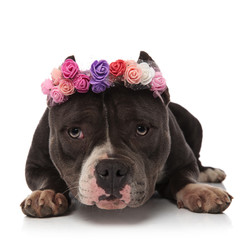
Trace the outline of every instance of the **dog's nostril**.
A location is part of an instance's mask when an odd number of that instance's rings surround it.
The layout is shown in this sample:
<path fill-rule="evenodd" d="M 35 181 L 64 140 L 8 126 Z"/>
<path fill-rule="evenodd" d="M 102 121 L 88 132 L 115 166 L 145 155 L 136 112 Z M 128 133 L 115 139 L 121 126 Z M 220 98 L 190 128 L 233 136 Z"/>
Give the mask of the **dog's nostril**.
<path fill-rule="evenodd" d="M 109 172 L 106 168 L 106 170 L 104 170 L 98 174 L 102 177 L 106 177 L 109 176 Z"/>
<path fill-rule="evenodd" d="M 126 171 L 122 170 L 118 170 L 116 173 L 117 178 L 118 177 L 122 177 L 126 175 L 128 173 Z"/>

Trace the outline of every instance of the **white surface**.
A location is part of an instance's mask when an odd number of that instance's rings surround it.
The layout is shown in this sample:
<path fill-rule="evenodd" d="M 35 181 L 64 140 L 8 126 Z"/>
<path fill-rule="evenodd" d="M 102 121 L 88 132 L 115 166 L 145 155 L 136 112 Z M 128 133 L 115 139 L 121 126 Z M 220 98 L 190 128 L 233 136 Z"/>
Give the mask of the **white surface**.
<path fill-rule="evenodd" d="M 28 1 L 0 1 L 0 23 L 1 29 L 0 50 L 1 153 L 0 178 L 1 184 L 0 212 L 2 221 L 1 232 L 5 239 L 44 239 L 135 239 L 212 239 L 239 239 L 240 220 L 239 177 L 239 147 L 240 125 L 239 107 L 240 57 L 240 40 L 239 31 L 240 15 L 239 1 L 228 0 L 176 1 L 152 1 L 124 1 Z M 224 183 L 226 188 L 234 197 L 233 203 L 225 213 L 216 215 L 206 214 L 197 214 L 181 209 L 166 200 L 155 198 L 139 209 L 126 209 L 122 211 L 106 212 L 87 207 L 79 207 L 68 216 L 48 219 L 36 219 L 24 217 L 20 210 L 19 204 L 30 192 L 25 183 L 24 174 L 25 162 L 34 130 L 45 108 L 45 96 L 41 95 L 40 86 L 41 82 L 50 75 L 52 68 L 57 66 L 69 55 L 75 54 L 77 61 L 82 68 L 88 68 L 93 60 L 105 58 L 110 62 L 118 58 L 129 59 L 136 59 L 140 50 L 148 51 L 159 65 L 168 83 L 172 100 L 181 104 L 193 113 L 202 122 L 204 135 L 201 157 L 203 164 L 223 168 L 228 176 Z"/>
<path fill-rule="evenodd" d="M 239 209 L 237 205 L 239 198 L 235 199 L 231 207 L 223 214 L 197 214 L 184 209 L 179 209 L 172 203 L 164 199 L 160 199 L 156 196 L 145 205 L 137 209 L 132 209 L 128 208 L 120 211 L 103 211 L 93 207 L 84 206 L 76 203 L 72 208 L 71 212 L 68 216 L 43 219 L 36 219 L 23 216 L 16 205 L 13 205 L 13 208 L 7 210 L 8 214 L 3 230 L 7 233 L 8 239 L 12 239 L 12 237 L 20 236 L 25 239 L 52 239 L 53 236 L 59 239 L 104 239 L 108 238 L 119 239 L 147 239 L 151 237 L 153 239 L 160 239 L 164 238 L 173 239 L 209 239 L 213 237 L 217 239 L 239 239 Z"/>

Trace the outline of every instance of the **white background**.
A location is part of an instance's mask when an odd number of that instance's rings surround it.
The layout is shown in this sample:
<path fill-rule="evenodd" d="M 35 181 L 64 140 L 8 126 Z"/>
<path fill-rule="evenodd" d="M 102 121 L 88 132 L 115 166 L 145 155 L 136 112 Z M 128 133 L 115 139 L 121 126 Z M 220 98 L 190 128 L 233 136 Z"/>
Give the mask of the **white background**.
<path fill-rule="evenodd" d="M 0 171 L 1 183 L 0 212 L 3 225 L 1 222 L 1 233 L 6 240 L 14 237 L 27 239 L 38 238 L 50 239 L 54 237 L 61 239 L 168 239 L 174 238 L 183 239 L 238 239 L 240 223 L 239 216 L 240 212 L 239 165 L 240 156 L 239 152 L 240 120 L 239 114 L 240 50 L 240 12 L 239 1 L 227 0 L 175 1 L 143 0 L 133 1 L 128 0 L 110 1 L 102 0 L 71 1 L 12 1 L 0 1 L 0 54 L 1 158 Z M 74 54 L 81 69 L 88 68 L 95 59 L 105 59 L 109 62 L 119 59 L 137 59 L 140 50 L 145 50 L 156 60 L 168 83 L 172 100 L 183 105 L 201 121 L 204 131 L 201 159 L 204 164 L 224 169 L 228 175 L 224 185 L 234 197 L 232 205 L 222 214 L 217 215 L 192 213 L 186 210 L 178 210 L 174 204 L 162 199 L 154 198 L 141 208 L 110 212 L 100 211 L 94 208 L 79 206 L 69 216 L 46 219 L 35 219 L 26 217 L 21 213 L 19 204 L 30 192 L 25 182 L 24 173 L 25 162 L 34 130 L 46 106 L 45 98 L 40 91 L 40 83 L 49 76 L 53 67 L 58 67 L 67 56 Z"/>

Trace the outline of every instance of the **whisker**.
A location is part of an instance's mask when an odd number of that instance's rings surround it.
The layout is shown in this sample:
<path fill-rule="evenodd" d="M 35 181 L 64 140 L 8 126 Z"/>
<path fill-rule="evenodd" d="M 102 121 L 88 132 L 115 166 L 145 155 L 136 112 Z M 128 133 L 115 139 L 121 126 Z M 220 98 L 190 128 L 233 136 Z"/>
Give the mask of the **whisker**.
<path fill-rule="evenodd" d="M 63 194 L 67 192 L 72 190 L 77 189 L 79 188 L 79 184 L 74 186 L 73 185 L 68 187 L 67 188 L 63 193 Z"/>

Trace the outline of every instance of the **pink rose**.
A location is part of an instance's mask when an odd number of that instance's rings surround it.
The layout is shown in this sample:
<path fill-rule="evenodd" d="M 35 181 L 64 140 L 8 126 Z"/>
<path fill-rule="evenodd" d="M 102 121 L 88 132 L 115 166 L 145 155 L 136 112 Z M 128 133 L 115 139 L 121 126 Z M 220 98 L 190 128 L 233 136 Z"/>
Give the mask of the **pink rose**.
<path fill-rule="evenodd" d="M 56 103 L 60 103 L 64 102 L 65 97 L 63 93 L 60 91 L 59 86 L 54 86 L 51 90 L 50 95 L 54 102 Z"/>
<path fill-rule="evenodd" d="M 61 79 L 63 79 L 63 77 L 62 73 L 60 69 L 54 68 L 52 71 L 51 75 L 52 77 L 53 83 L 54 85 L 58 85 Z"/>
<path fill-rule="evenodd" d="M 49 95 L 50 93 L 50 91 L 54 86 L 51 80 L 50 79 L 46 79 L 41 85 L 42 90 L 43 94 Z"/>
<path fill-rule="evenodd" d="M 62 64 L 61 69 L 63 75 L 66 79 L 70 79 L 74 78 L 74 77 L 79 70 L 79 68 L 76 62 L 71 59 L 66 59 L 64 63 Z"/>
<path fill-rule="evenodd" d="M 60 81 L 59 85 L 59 89 L 65 96 L 72 95 L 74 92 L 75 91 L 73 82 L 71 82 L 73 81 L 68 79 L 64 79 Z"/>
<path fill-rule="evenodd" d="M 75 77 L 73 81 L 74 86 L 79 93 L 84 93 L 88 92 L 90 84 L 90 77 L 84 74 L 82 74 L 78 73 Z"/>
<path fill-rule="evenodd" d="M 127 80 L 128 83 L 133 84 L 139 84 L 141 79 L 142 71 L 137 65 L 133 64 L 128 66 L 127 66 L 126 70 L 124 74 L 124 79 Z"/>
<path fill-rule="evenodd" d="M 151 86 L 151 90 L 154 91 L 164 92 L 166 88 L 166 82 L 165 77 L 164 79 L 161 72 L 156 72 L 154 78 L 152 79 Z"/>

